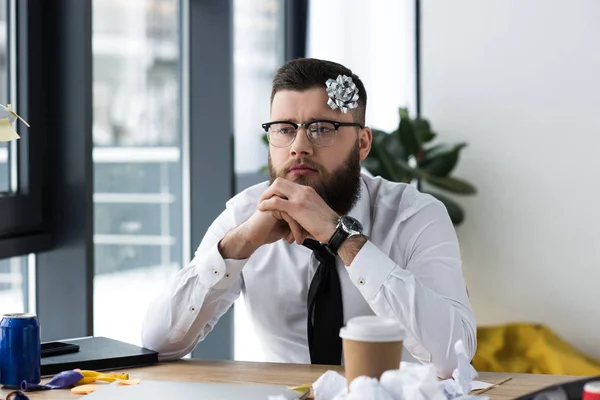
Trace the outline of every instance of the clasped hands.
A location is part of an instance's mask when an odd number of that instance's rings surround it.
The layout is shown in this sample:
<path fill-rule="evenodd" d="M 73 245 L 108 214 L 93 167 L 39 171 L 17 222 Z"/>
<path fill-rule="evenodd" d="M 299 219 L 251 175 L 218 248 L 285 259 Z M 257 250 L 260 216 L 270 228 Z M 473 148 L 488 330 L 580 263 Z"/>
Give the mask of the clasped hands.
<path fill-rule="evenodd" d="M 224 259 L 247 259 L 260 247 L 283 239 L 290 243 L 302 244 L 307 237 L 327 244 L 337 228 L 338 214 L 330 208 L 312 187 L 298 184 L 278 177 L 273 183 L 262 195 L 257 206 L 257 210 L 244 222 L 229 232 L 225 236 L 218 244 L 219 251 Z"/>
<path fill-rule="evenodd" d="M 305 238 L 309 238 L 317 240 L 323 243 L 327 243 L 335 231 L 339 215 L 333 211 L 312 187 L 298 184 L 282 178 L 277 178 L 262 195 L 257 206 L 257 212 L 270 214 L 272 218 L 278 220 L 279 227 L 282 234 L 280 238 L 290 243 L 302 244 Z"/>

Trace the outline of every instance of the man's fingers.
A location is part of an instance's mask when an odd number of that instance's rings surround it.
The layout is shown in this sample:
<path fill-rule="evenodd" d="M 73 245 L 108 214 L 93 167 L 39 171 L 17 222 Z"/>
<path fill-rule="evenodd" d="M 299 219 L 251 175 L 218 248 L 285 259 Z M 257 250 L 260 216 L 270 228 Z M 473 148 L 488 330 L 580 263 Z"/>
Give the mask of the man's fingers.
<path fill-rule="evenodd" d="M 305 236 L 305 232 L 303 228 L 288 214 L 282 211 L 281 215 L 282 217 L 288 224 L 297 244 L 301 244 L 303 241 Z"/>
<path fill-rule="evenodd" d="M 290 244 L 292 244 L 295 240 L 294 236 L 291 230 L 289 230 L 287 234 L 283 237 L 283 241 L 284 240 Z"/>
<path fill-rule="evenodd" d="M 290 181 L 283 178 L 277 178 L 265 191 L 261 196 L 260 201 L 265 200 L 270 198 L 274 196 L 277 196 L 288 199 L 292 196 L 293 193 L 300 185 Z"/>
<path fill-rule="evenodd" d="M 279 220 L 283 220 L 282 215 L 281 217 L 281 212 L 276 210 L 271 211 L 272 214 L 275 219 Z"/>
<path fill-rule="evenodd" d="M 287 199 L 288 197 L 278 188 L 271 186 L 261 195 L 260 200 L 261 201 L 272 198 L 272 197 L 276 196 Z"/>
<path fill-rule="evenodd" d="M 257 209 L 261 211 L 278 211 L 287 212 L 289 207 L 289 201 L 280 197 L 275 196 L 268 199 L 262 201 L 258 204 Z"/>

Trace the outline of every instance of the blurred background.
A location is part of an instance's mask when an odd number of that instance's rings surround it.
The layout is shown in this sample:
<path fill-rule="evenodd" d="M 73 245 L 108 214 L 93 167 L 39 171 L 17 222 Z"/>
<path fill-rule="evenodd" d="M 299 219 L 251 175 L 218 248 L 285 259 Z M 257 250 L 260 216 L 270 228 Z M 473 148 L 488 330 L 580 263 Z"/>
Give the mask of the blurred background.
<path fill-rule="evenodd" d="M 483 326 L 514 322 L 543 323 L 584 355 L 600 358 L 600 323 L 596 319 L 600 255 L 594 241 L 600 236 L 600 211 L 595 202 L 600 193 L 595 177 L 600 167 L 595 160 L 599 132 L 600 54 L 598 49 L 600 3 L 594 0 L 553 1 L 537 0 L 376 0 L 368 2 L 359 0 L 104 0 L 60 1 L 50 12 L 83 18 L 77 35 L 58 28 L 60 18 L 39 28 L 32 26 L 42 4 L 0 0 L 0 104 L 12 103 L 32 127 L 17 126 L 21 141 L 0 144 L 0 188 L 4 222 L 0 230 L 0 313 L 28 310 L 40 314 L 45 340 L 94 334 L 140 344 L 141 321 L 149 301 L 174 273 L 188 263 L 206 229 L 232 195 L 266 178 L 261 171 L 267 156 L 260 125 L 269 119 L 270 82 L 277 68 L 287 60 L 303 56 L 327 59 L 345 64 L 361 77 L 368 91 L 367 125 L 383 133 L 398 132 L 401 114 L 421 145 L 397 155 L 411 167 L 400 168 L 403 179 L 439 195 L 454 214 L 464 262 L 463 269 L 478 323 Z M 241 298 L 193 356 L 259 360 L 263 357 Z M 13 215 L 30 214 L 29 203 L 38 207 L 41 222 L 24 226 Z M 364 168 L 375 174 L 388 175 L 374 158 Z M 44 70 L 38 69 L 35 57 L 46 55 Z"/>

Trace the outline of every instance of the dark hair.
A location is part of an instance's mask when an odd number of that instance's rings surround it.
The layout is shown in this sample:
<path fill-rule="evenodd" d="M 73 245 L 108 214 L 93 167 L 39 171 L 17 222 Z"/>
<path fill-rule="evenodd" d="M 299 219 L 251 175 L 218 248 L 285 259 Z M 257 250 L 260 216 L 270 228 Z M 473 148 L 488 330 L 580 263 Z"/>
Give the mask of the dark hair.
<path fill-rule="evenodd" d="M 339 74 L 351 77 L 359 91 L 358 107 L 352 110 L 354 121 L 364 126 L 367 100 L 367 94 L 364 86 L 359 77 L 346 67 L 340 64 L 330 61 L 311 58 L 299 58 L 288 62 L 278 69 L 273 79 L 271 97 L 271 104 L 275 95 L 278 91 L 285 90 L 303 91 L 317 87 L 321 87 L 325 89 L 325 82 L 329 79 L 336 79 Z"/>

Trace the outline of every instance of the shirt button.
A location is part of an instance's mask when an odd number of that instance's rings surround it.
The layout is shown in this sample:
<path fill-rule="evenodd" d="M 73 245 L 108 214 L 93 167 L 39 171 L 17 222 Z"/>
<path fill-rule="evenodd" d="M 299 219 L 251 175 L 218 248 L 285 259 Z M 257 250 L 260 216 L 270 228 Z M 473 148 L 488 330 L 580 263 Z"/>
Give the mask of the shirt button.
<path fill-rule="evenodd" d="M 365 283 L 365 279 L 363 278 L 359 278 L 358 283 L 360 285 L 364 285 Z"/>
<path fill-rule="evenodd" d="M 229 272 L 228 274 L 227 272 L 225 275 L 225 278 L 229 278 L 230 276 Z"/>
<path fill-rule="evenodd" d="M 218 276 L 219 275 L 219 271 L 217 270 L 213 270 L 213 275 Z"/>
<path fill-rule="evenodd" d="M 196 307 L 194 306 L 190 306 L 190 310 L 191 312 L 195 312 L 196 311 Z"/>

